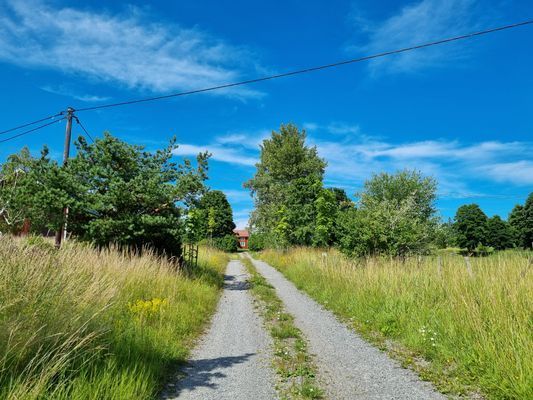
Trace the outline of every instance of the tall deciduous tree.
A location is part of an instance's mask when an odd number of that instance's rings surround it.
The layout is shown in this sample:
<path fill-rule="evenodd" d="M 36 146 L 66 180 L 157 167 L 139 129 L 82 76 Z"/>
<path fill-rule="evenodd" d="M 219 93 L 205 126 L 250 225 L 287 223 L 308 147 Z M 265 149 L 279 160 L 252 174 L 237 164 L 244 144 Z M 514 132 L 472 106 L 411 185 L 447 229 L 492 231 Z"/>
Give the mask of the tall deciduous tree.
<path fill-rule="evenodd" d="M 255 206 L 251 221 L 254 229 L 258 232 L 275 235 L 283 233 L 283 240 L 291 244 L 310 245 L 313 240 L 316 212 L 314 203 L 322 189 L 322 181 L 326 162 L 318 156 L 316 148 L 307 146 L 305 131 L 300 131 L 294 124 L 281 125 L 279 132 L 272 132 L 271 138 L 265 140 L 260 147 L 261 151 L 260 162 L 256 164 L 257 171 L 254 177 L 245 183 L 245 187 L 249 188 L 254 196 Z M 285 229 L 290 226 L 290 230 Z"/>
<path fill-rule="evenodd" d="M 524 231 L 525 233 L 524 218 L 524 207 L 518 203 L 512 210 L 510 214 L 508 219 L 511 232 L 513 239 L 514 245 L 517 247 L 523 247 L 525 242 L 525 238 Z"/>
<path fill-rule="evenodd" d="M 487 245 L 493 247 L 494 249 L 501 250 L 513 247 L 513 237 L 508 223 L 500 218 L 497 214 L 487 220 L 487 240 L 486 238 Z"/>
<path fill-rule="evenodd" d="M 457 241 L 459 246 L 467 249 L 470 251 L 474 250 L 479 244 L 487 245 L 487 224 L 488 218 L 477 204 L 472 204 L 459 207 L 456 213 L 454 226 L 457 233 Z"/>
<path fill-rule="evenodd" d="M 339 209 L 339 202 L 336 196 L 336 192 L 327 189 L 323 189 L 318 197 L 315 201 L 316 213 L 316 221 L 313 242 L 315 246 L 323 247 L 332 245 L 335 240 L 335 236 L 336 220 Z"/>
<path fill-rule="evenodd" d="M 201 216 L 201 228 L 203 231 L 203 238 L 214 238 L 223 237 L 227 235 L 232 235 L 235 227 L 233 220 L 233 214 L 231 206 L 223 192 L 214 189 L 213 191 L 209 191 L 202 196 L 198 204 L 198 208 Z"/>
<path fill-rule="evenodd" d="M 523 224 L 524 228 L 523 232 L 523 246 L 526 248 L 533 248 L 533 193 L 530 193 L 525 203 L 523 213 Z"/>

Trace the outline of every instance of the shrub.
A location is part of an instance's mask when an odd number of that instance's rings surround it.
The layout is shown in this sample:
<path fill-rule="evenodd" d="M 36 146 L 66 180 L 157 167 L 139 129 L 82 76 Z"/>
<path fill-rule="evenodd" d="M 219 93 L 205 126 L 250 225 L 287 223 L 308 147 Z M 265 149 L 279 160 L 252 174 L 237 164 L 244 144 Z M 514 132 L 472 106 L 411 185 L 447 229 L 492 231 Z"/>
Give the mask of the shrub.
<path fill-rule="evenodd" d="M 218 238 L 214 238 L 212 241 L 213 246 L 217 249 L 227 252 L 236 252 L 238 248 L 238 243 L 237 238 L 233 235 L 228 235 Z"/>
<path fill-rule="evenodd" d="M 258 233 L 254 233 L 250 235 L 248 243 L 248 247 L 250 251 L 261 251 L 265 249 L 266 245 L 266 234 Z"/>

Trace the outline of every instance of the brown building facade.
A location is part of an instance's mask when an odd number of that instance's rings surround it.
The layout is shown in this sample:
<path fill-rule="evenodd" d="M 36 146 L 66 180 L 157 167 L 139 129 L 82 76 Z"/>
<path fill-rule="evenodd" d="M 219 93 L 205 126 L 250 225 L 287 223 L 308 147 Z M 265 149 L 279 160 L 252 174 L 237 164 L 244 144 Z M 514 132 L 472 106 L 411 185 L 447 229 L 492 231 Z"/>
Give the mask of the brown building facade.
<path fill-rule="evenodd" d="M 238 245 L 240 249 L 248 249 L 249 231 L 245 230 L 234 229 L 234 233 L 238 239 Z"/>

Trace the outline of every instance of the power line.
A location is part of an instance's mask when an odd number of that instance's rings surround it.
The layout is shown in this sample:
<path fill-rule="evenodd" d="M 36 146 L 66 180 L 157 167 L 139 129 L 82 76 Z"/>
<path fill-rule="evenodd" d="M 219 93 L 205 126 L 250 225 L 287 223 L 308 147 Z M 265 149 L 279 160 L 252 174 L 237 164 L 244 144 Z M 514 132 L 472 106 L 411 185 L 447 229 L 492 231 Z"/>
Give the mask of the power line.
<path fill-rule="evenodd" d="M 51 115 L 49 116 L 32 122 L 21 125 L 2 131 L 0 131 L 0 135 L 4 134 L 20 129 L 45 121 L 49 119 L 57 117 L 62 115 L 62 113 L 57 113 L 59 114 Z"/>
<path fill-rule="evenodd" d="M 25 135 L 43 128 L 61 121 L 65 119 L 65 117 L 63 117 L 63 118 L 52 121 L 46 124 L 41 125 L 37 127 L 23 132 L 7 138 L 2 140 L 0 140 L 0 143 L 3 143 L 12 140 L 21 136 Z"/>
<path fill-rule="evenodd" d="M 76 111 L 87 111 L 153 101 L 218 90 L 228 88 L 275 79 L 327 69 L 349 64 L 351 64 L 401 53 L 451 42 L 457 41 L 523 26 L 533 24 L 533 19 L 529 20 L 471 33 L 439 40 L 422 44 L 384 52 L 376 54 L 313 67 L 252 79 L 215 86 L 199 89 L 159 96 L 107 104 L 96 106 L 77 109 Z"/>
<path fill-rule="evenodd" d="M 83 130 L 90 140 L 94 143 L 94 140 L 86 129 L 80 121 L 78 117 L 77 116 L 73 117 L 75 118 L 78 124 Z"/>

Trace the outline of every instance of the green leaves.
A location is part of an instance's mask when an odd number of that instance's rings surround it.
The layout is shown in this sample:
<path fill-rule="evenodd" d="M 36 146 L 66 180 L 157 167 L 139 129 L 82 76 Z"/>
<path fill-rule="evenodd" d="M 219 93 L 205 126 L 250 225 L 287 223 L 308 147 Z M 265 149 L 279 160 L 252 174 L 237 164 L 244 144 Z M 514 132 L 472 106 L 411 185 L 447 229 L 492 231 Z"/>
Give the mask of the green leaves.
<path fill-rule="evenodd" d="M 460 247 L 465 248 L 469 251 L 473 251 L 479 244 L 487 244 L 487 226 L 488 218 L 477 204 L 459 206 L 455 216 L 455 223 L 454 225 L 457 232 L 457 242 Z"/>
<path fill-rule="evenodd" d="M 509 223 L 511 227 L 513 238 L 516 245 L 525 248 L 533 248 L 533 193 L 530 193 L 524 205 L 516 205 L 513 209 L 509 217 Z"/>
<path fill-rule="evenodd" d="M 24 148 L 18 153 L 9 156 L 7 161 L 1 166 L 0 175 L 0 229 L 15 233 L 20 230 L 25 219 L 31 218 L 32 229 L 39 230 L 47 228 L 54 229 L 62 222 L 62 215 L 61 210 L 72 203 L 72 199 L 67 194 L 67 188 L 71 186 L 72 180 L 59 168 L 57 164 L 48 158 L 48 149 L 44 147 L 39 158 L 32 157 L 28 149 Z"/>
<path fill-rule="evenodd" d="M 334 192 L 326 189 L 322 189 L 319 196 L 315 201 L 316 214 L 316 222 L 313 243 L 315 246 L 324 247 L 332 245 L 335 239 L 336 218 L 339 210 L 339 206 L 337 198 Z"/>
<path fill-rule="evenodd" d="M 255 210 L 252 216 L 252 225 L 258 232 L 272 234 L 280 246 L 284 247 L 288 245 L 310 245 L 313 241 L 315 227 L 316 211 L 314 203 L 322 189 L 322 181 L 326 162 L 318 156 L 316 147 L 307 147 L 305 143 L 306 136 L 305 131 L 299 131 L 295 124 L 281 125 L 279 132 L 272 132 L 272 136 L 261 144 L 261 155 L 254 178 L 245 183 L 245 187 L 249 188 L 253 192 L 255 203 Z"/>
<path fill-rule="evenodd" d="M 224 193 L 217 190 L 209 191 L 202 196 L 198 202 L 197 208 L 199 213 L 198 218 L 200 234 L 201 238 L 220 238 L 229 235 L 233 235 L 233 230 L 235 227 L 233 220 L 233 214 L 232 209 Z"/>
<path fill-rule="evenodd" d="M 375 254 L 385 254 L 393 256 L 403 256 L 425 252 L 433 238 L 436 224 L 434 201 L 436 196 L 436 183 L 432 178 L 424 177 L 418 172 L 405 170 L 394 174 L 382 173 L 374 176 L 365 183 L 363 191 L 359 194 L 360 200 L 357 208 L 350 208 L 340 213 L 338 219 L 340 248 L 346 253 L 357 256 Z"/>
<path fill-rule="evenodd" d="M 208 153 L 198 154 L 196 168 L 187 159 L 180 165 L 172 161 L 173 153 L 177 146 L 173 138 L 166 148 L 152 152 L 145 151 L 143 147 L 129 144 L 107 133 L 91 145 L 81 138 L 76 141 L 77 154 L 62 168 L 48 159 L 45 148 L 40 158 L 32 158 L 27 148 L 10 157 L 1 169 L 0 216 L 6 225 L 11 226 L 10 230 L 17 231 L 25 217 L 29 218 L 35 231 L 45 228 L 56 230 L 63 222 L 62 207 L 69 207 L 68 230 L 79 238 L 103 246 L 111 243 L 139 249 L 146 245 L 171 255 L 179 253 L 183 228 L 181 217 L 184 208 L 195 203 L 206 190 L 204 184 L 207 174 Z"/>

